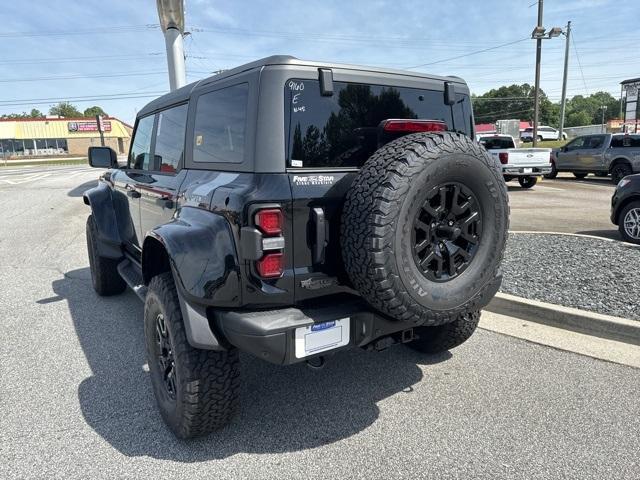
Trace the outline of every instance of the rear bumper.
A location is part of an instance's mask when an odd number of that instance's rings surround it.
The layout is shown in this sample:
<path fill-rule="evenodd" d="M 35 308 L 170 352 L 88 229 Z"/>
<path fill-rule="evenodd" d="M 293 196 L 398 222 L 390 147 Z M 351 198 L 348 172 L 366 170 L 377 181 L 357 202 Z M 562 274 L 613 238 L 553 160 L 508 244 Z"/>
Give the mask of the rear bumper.
<path fill-rule="evenodd" d="M 382 337 L 386 337 L 409 329 L 413 326 L 404 322 L 390 320 L 372 311 L 361 301 L 355 301 L 330 306 L 306 309 L 290 308 L 262 311 L 216 311 L 214 321 L 219 331 L 228 342 L 242 351 L 247 352 L 272 363 L 283 365 L 296 363 L 344 349 L 355 346 L 363 347 Z M 295 331 L 299 328 L 342 319 L 349 319 L 349 341 L 346 345 L 317 354 L 298 358 L 295 349 Z"/>
<path fill-rule="evenodd" d="M 534 166 L 530 167 L 524 166 L 512 166 L 506 165 L 502 167 L 502 171 L 503 175 L 510 176 L 538 176 L 551 173 L 552 169 L 550 164 L 547 166 Z M 531 169 L 531 171 L 525 171 L 525 169 Z"/>

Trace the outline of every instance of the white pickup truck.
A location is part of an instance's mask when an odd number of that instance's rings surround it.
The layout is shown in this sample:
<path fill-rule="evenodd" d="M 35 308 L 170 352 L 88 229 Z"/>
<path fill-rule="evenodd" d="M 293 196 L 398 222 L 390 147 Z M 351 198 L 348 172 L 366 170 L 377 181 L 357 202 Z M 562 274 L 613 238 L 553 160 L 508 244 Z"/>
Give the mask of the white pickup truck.
<path fill-rule="evenodd" d="M 509 135 L 493 134 L 479 136 L 478 140 L 488 151 L 491 154 L 499 160 L 502 165 L 502 172 L 504 177 L 507 182 L 517 177 L 522 188 L 532 188 L 537 182 L 539 177 L 545 174 L 549 174 L 552 168 L 551 161 L 551 148 L 517 148 L 513 137 Z"/>

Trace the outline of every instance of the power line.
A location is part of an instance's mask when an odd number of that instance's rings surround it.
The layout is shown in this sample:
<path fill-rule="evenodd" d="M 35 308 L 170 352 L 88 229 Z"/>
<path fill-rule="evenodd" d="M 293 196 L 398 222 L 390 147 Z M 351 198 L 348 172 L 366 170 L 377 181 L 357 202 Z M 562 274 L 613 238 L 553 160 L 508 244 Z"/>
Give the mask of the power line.
<path fill-rule="evenodd" d="M 406 69 L 410 69 L 421 68 L 427 66 L 445 62 L 478 54 L 494 50 L 519 43 L 530 39 L 527 37 L 522 39 L 498 45 L 492 47 L 479 50 L 456 56 L 427 63 L 415 66 L 405 67 Z"/>
<path fill-rule="evenodd" d="M 575 32 L 573 36 L 571 36 L 571 40 L 574 51 L 576 58 L 580 71 L 584 87 L 586 93 L 588 94 L 588 90 L 586 84 L 584 75 L 583 71 L 578 52 L 576 47 L 575 40 Z"/>
<path fill-rule="evenodd" d="M 154 30 L 159 28 L 159 24 L 144 24 L 142 25 L 116 26 L 112 27 L 87 29 L 78 29 L 62 31 L 44 31 L 10 32 L 0 33 L 0 38 L 22 37 L 62 36 L 71 35 L 113 34 L 116 33 L 123 33 L 138 32 L 148 30 Z"/>
<path fill-rule="evenodd" d="M 0 104 L 0 108 L 5 107 L 25 106 L 54 104 L 62 102 L 79 103 L 99 101 L 101 102 L 105 102 L 117 100 L 145 98 L 155 98 L 159 96 L 159 93 L 148 94 L 128 95 L 118 95 L 98 97 L 68 98 L 63 98 L 53 99 L 46 101 L 34 101 L 19 103 L 4 103 Z M 163 94 L 167 92 L 159 92 Z"/>
<path fill-rule="evenodd" d="M 116 74 L 77 74 L 62 76 L 35 77 L 27 78 L 13 78 L 7 79 L 0 78 L 0 83 L 24 82 L 39 81 L 62 80 L 76 79 L 99 78 L 129 77 L 134 76 L 151 75 L 166 74 L 165 69 L 160 71 L 148 71 L 132 72 Z M 200 71 L 192 71 L 191 74 L 210 74 L 210 72 Z"/>
<path fill-rule="evenodd" d="M 28 65 L 35 64 L 58 63 L 88 62 L 95 61 L 111 60 L 110 61 L 122 59 L 122 60 L 137 59 L 160 56 L 165 54 L 162 52 L 150 52 L 152 53 L 140 54 L 118 55 L 90 56 L 77 57 L 35 58 L 10 59 L 0 60 L 0 64 L 5 65 Z"/>

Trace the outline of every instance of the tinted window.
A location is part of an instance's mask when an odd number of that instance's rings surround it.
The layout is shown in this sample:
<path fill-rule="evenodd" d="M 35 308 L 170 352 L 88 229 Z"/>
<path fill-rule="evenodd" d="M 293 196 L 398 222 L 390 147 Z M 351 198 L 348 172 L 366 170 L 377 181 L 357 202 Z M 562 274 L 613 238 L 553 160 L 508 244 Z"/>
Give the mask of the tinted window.
<path fill-rule="evenodd" d="M 640 136 L 622 135 L 617 135 L 612 137 L 611 143 L 611 147 L 614 148 L 636 147 L 640 147 Z"/>
<path fill-rule="evenodd" d="M 154 161 L 150 163 L 149 170 L 171 173 L 176 172 L 182 159 L 183 154 L 186 123 L 188 106 L 186 104 L 165 110 L 157 114 L 158 119 L 157 130 L 154 149 Z"/>
<path fill-rule="evenodd" d="M 582 148 L 585 143 L 585 141 L 590 137 L 586 137 L 585 136 L 581 137 L 578 137 L 572 141 L 567 144 L 565 148 L 569 151 L 577 149 Z"/>
<path fill-rule="evenodd" d="M 241 163 L 244 158 L 244 150 L 247 114 L 248 90 L 247 83 L 226 88 L 202 95 L 197 99 L 193 151 L 193 162 L 222 162 Z"/>
<path fill-rule="evenodd" d="M 511 138 L 505 137 L 484 137 L 480 139 L 480 143 L 488 150 L 495 149 L 504 149 L 515 148 L 514 142 Z"/>
<path fill-rule="evenodd" d="M 604 135 L 597 135 L 593 136 L 590 136 L 585 142 L 585 148 L 594 149 L 601 148 L 604 142 Z"/>
<path fill-rule="evenodd" d="M 129 158 L 129 164 L 130 168 L 139 169 L 148 169 L 151 143 L 154 120 L 154 115 L 150 115 L 139 120 L 137 126 L 132 143 Z"/>
<path fill-rule="evenodd" d="M 443 92 L 410 88 L 335 82 L 333 96 L 321 96 L 318 80 L 294 80 L 287 81 L 285 88 L 285 131 L 287 135 L 287 153 L 289 165 L 293 167 L 360 167 L 378 147 L 378 126 L 382 120 L 394 118 L 440 120 L 445 122 L 450 130 L 460 130 L 471 136 L 471 110 L 462 106 L 469 103 L 468 96 L 458 95 L 458 101 L 453 107 L 445 104 Z"/>

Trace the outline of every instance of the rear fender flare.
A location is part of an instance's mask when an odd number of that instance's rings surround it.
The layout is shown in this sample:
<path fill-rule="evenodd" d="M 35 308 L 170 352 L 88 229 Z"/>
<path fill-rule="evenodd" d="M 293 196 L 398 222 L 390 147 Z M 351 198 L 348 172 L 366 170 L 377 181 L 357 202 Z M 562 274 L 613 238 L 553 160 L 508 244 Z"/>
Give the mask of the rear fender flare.
<path fill-rule="evenodd" d="M 183 207 L 171 221 L 159 226 L 148 232 L 143 245 L 142 258 L 142 271 L 145 284 L 149 282 L 154 270 L 153 266 L 154 258 L 150 255 L 145 255 L 145 248 L 153 241 L 159 242 L 164 247 L 179 291 L 189 303 L 223 307 L 237 306 L 241 304 L 238 257 L 230 224 L 226 218 L 221 215 L 191 207 Z"/>

